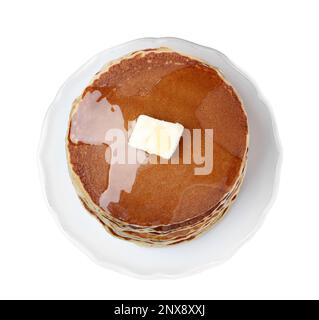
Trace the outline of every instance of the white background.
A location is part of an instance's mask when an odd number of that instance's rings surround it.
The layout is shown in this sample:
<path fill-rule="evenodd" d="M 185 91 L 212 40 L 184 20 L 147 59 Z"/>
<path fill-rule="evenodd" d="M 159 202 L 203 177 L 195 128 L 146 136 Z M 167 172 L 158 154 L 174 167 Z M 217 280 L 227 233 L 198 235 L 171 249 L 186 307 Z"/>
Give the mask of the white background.
<path fill-rule="evenodd" d="M 319 152 L 319 1 L 225 1 L 148 1 L 105 1 L 57 1 L 10 1 L 0 2 L 0 101 L 1 167 L 0 184 L 1 194 L 0 221 L 0 298 L 53 298 L 114 299 L 173 298 L 177 299 L 270 298 L 319 298 L 319 212 L 318 208 Z M 220 50 L 253 79 L 274 111 L 284 152 L 280 187 L 277 199 L 260 230 L 231 260 L 217 267 L 189 277 L 175 280 L 139 280 L 104 269 L 96 265 L 65 238 L 47 209 L 39 181 L 36 155 L 43 117 L 58 89 L 68 76 L 97 52 L 129 40 L 147 36 L 170 36 L 179 37 Z"/>

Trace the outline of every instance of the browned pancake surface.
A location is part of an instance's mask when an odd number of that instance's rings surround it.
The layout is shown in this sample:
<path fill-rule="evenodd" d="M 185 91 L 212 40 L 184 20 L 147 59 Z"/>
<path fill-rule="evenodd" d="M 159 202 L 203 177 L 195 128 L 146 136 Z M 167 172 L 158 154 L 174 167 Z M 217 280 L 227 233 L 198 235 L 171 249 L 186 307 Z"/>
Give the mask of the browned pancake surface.
<path fill-rule="evenodd" d="M 231 86 L 226 83 L 216 70 L 194 59 L 172 52 L 151 52 L 145 54 L 141 53 L 112 66 L 98 77 L 84 92 L 82 97 L 97 91 L 101 94 L 101 99 L 106 98 L 110 104 L 119 106 L 124 118 L 125 122 L 135 120 L 139 115 L 143 114 L 162 120 L 181 123 L 185 128 L 212 128 L 214 132 L 214 168 L 211 174 L 204 176 L 194 176 L 195 163 L 185 165 L 149 164 L 140 166 L 130 193 L 123 191 L 118 202 L 112 202 L 108 204 L 107 210 L 112 216 L 130 224 L 149 226 L 176 224 L 203 214 L 218 204 L 221 200 L 233 187 L 239 177 L 247 147 L 247 119 L 240 101 Z M 69 158 L 74 172 L 79 178 L 84 188 L 94 203 L 100 207 L 100 197 L 107 188 L 116 188 L 116 182 L 109 186 L 108 177 L 110 167 L 105 160 L 106 145 L 94 145 L 72 142 L 69 137 L 68 142 Z"/>

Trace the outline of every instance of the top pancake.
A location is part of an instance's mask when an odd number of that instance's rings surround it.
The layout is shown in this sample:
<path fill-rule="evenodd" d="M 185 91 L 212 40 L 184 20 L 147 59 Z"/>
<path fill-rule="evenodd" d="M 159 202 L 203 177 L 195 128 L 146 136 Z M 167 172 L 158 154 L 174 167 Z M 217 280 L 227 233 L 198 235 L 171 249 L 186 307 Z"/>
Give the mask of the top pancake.
<path fill-rule="evenodd" d="M 247 118 L 239 98 L 231 86 L 225 82 L 217 70 L 197 60 L 166 49 L 156 49 L 137 52 L 109 65 L 99 73 L 74 104 L 70 119 L 70 127 L 67 142 L 69 164 L 90 201 L 115 218 L 132 225 L 155 227 L 154 226 L 178 224 L 204 215 L 219 204 L 222 199 L 231 191 L 241 175 L 246 157 L 248 138 L 248 129 Z M 108 146 L 103 140 L 107 129 L 116 128 L 128 130 L 128 121 L 133 121 L 142 114 L 166 121 L 181 123 L 186 129 L 214 129 L 213 159 L 214 163 L 213 171 L 207 175 L 194 175 L 195 164 L 193 160 L 191 164 L 143 164 L 139 166 L 127 164 L 115 166 L 106 161 Z"/>

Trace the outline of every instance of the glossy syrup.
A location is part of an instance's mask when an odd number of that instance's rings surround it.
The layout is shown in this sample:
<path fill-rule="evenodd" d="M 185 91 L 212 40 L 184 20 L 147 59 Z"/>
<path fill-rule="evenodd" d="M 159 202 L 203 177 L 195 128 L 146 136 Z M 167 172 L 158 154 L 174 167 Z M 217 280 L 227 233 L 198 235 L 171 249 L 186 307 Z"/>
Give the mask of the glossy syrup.
<path fill-rule="evenodd" d="M 222 197 L 232 188 L 238 177 L 247 145 L 247 120 L 238 98 L 230 86 L 226 84 L 215 70 L 198 62 L 176 54 L 167 53 L 160 56 L 153 53 L 146 56 L 126 61 L 112 68 L 85 90 L 81 101 L 72 117 L 69 140 L 71 145 L 77 145 L 77 149 L 72 147 L 71 162 L 81 153 L 84 162 L 94 158 L 94 168 L 88 162 L 85 166 L 73 167 L 90 195 L 95 186 L 87 182 L 85 177 L 89 176 L 98 181 L 99 169 L 105 188 L 100 196 L 97 204 L 114 216 L 129 223 L 143 225 L 152 225 L 177 223 L 201 214 L 218 204 Z M 194 176 L 194 170 L 197 166 L 193 160 L 191 164 L 183 164 L 181 154 L 179 164 L 113 164 L 110 160 L 112 152 L 108 147 L 109 143 L 104 136 L 109 129 L 120 129 L 128 135 L 128 123 L 135 120 L 141 113 L 155 118 L 172 122 L 179 122 L 187 129 L 214 129 L 214 170 L 210 175 Z M 96 146 L 106 145 L 104 161 L 99 158 Z M 81 143 L 85 149 L 81 151 Z M 125 149 L 129 148 L 126 141 Z"/>

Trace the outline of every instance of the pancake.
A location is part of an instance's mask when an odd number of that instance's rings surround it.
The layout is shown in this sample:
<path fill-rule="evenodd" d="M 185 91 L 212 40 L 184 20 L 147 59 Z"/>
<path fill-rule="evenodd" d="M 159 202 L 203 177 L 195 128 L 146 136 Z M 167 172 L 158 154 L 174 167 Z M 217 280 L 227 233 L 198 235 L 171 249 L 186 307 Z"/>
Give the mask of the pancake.
<path fill-rule="evenodd" d="M 144 245 L 161 246 L 175 244 L 195 238 L 217 222 L 226 212 L 237 195 L 244 177 L 248 147 L 248 128 L 247 117 L 240 99 L 231 85 L 225 81 L 218 70 L 197 59 L 178 53 L 166 48 L 159 48 L 136 52 L 110 63 L 99 72 L 72 106 L 66 143 L 67 159 L 72 180 L 78 195 L 87 209 L 102 223 L 107 231 L 120 238 Z M 202 142 L 199 157 L 191 145 L 194 155 L 186 164 L 182 152 L 188 146 L 185 138 L 181 139 L 176 159 L 178 163 L 157 163 L 145 162 L 131 165 L 126 157 L 123 164 L 115 164 L 110 160 L 115 157 L 106 138 L 106 131 L 114 129 L 121 130 L 129 137 L 132 123 L 142 114 L 158 119 L 181 124 L 188 130 L 201 129 L 202 133 L 206 129 L 213 129 L 213 169 L 202 175 L 194 174 L 199 167 L 198 161 L 210 147 L 203 143 L 205 136 L 201 133 Z M 149 161 L 152 155 L 145 155 Z M 129 150 L 126 140 L 125 149 Z"/>

